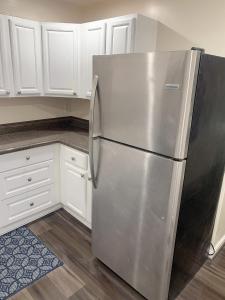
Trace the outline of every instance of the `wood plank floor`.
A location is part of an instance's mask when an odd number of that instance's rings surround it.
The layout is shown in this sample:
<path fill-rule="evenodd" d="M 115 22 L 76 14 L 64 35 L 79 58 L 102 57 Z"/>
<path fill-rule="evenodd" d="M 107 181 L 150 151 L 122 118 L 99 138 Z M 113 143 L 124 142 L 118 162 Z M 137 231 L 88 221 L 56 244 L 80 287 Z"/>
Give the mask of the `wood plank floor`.
<path fill-rule="evenodd" d="M 10 299 L 17 300 L 97 300 L 144 300 L 144 298 L 136 292 L 105 266 L 100 262 L 94 258 L 91 252 L 91 238 L 90 231 L 63 210 L 62 209 L 29 225 L 30 229 L 62 260 L 64 261 L 64 266 L 57 269 L 27 288 L 15 295 Z M 207 263 L 190 283 L 176 300 L 220 300 L 225 299 L 225 250 L 222 250 L 212 263 Z"/>

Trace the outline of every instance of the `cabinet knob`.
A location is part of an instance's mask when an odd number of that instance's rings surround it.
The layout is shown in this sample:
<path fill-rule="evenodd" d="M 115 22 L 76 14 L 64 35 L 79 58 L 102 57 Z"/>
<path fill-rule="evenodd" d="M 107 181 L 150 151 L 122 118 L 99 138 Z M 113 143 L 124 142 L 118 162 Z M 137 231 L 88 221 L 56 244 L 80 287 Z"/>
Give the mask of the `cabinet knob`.
<path fill-rule="evenodd" d="M 32 180 L 32 178 L 30 176 L 27 180 L 29 181 L 27 182 L 31 182 Z"/>
<path fill-rule="evenodd" d="M 84 178 L 86 176 L 83 174 L 81 174 L 81 178 Z"/>
<path fill-rule="evenodd" d="M 10 93 L 10 91 L 8 89 L 6 92 L 6 95 L 9 95 Z"/>
<path fill-rule="evenodd" d="M 77 93 L 75 92 L 72 93 L 74 94 L 72 95 L 77 96 Z"/>
<path fill-rule="evenodd" d="M 18 91 L 17 94 L 20 95 L 23 93 L 20 91 Z"/>
<path fill-rule="evenodd" d="M 32 201 L 30 204 L 30 207 L 33 207 L 34 205 L 34 203 Z"/>
<path fill-rule="evenodd" d="M 89 176 L 88 181 L 92 181 L 92 178 L 90 177 Z"/>
<path fill-rule="evenodd" d="M 76 158 L 75 157 L 71 157 L 72 162 L 73 161 L 76 161 Z"/>
<path fill-rule="evenodd" d="M 30 156 L 26 156 L 26 160 L 29 161 L 30 160 Z"/>

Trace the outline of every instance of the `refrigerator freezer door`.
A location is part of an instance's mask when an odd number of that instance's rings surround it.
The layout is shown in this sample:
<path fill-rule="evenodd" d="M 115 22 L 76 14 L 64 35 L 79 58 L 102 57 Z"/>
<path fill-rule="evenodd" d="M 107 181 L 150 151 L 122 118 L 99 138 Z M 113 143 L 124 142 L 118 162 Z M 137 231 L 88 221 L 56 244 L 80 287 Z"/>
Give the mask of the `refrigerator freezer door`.
<path fill-rule="evenodd" d="M 121 277 L 148 299 L 161 300 L 167 299 L 177 220 L 178 215 L 185 162 L 178 162 L 147 152 L 113 142 L 102 139 L 93 141 L 98 144 L 98 155 L 97 188 L 93 192 L 93 229 L 92 242 L 94 255 L 102 261 Z"/>
<path fill-rule="evenodd" d="M 143 54 L 135 54 L 104 56 L 98 56 L 94 57 L 94 75 L 98 75 L 99 79 L 98 90 L 95 109 L 95 124 L 101 126 L 101 135 L 105 138 L 171 157 L 182 159 L 186 158 L 192 112 L 195 90 L 197 73 L 200 55 L 198 51 L 176 51 L 172 52 L 155 52 Z"/>

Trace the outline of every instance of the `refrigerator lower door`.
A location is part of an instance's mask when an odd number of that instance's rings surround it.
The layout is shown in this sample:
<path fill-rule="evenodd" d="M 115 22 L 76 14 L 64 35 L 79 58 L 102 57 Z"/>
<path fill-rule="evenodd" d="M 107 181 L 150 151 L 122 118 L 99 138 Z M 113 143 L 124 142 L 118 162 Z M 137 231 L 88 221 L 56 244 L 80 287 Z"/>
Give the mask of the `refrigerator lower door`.
<path fill-rule="evenodd" d="M 93 193 L 93 254 L 148 299 L 157 300 L 163 300 L 167 299 L 176 229 L 185 164 L 185 162 L 177 162 L 140 150 L 102 139 L 93 141 L 99 144 L 99 150 L 98 154 L 97 187 Z"/>

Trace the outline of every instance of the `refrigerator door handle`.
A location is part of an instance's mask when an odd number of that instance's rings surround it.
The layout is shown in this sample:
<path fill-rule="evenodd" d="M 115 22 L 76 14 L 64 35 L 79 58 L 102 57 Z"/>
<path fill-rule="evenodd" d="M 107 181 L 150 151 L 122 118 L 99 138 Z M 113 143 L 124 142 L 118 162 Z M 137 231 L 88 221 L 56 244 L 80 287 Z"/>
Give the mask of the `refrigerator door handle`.
<path fill-rule="evenodd" d="M 98 82 L 98 77 L 96 74 L 93 79 L 93 87 L 91 97 L 90 111 L 89 128 L 89 153 L 90 169 L 92 180 L 94 188 L 98 187 L 97 186 L 94 169 L 93 149 L 93 139 L 98 137 L 98 135 L 94 136 L 94 113 L 96 96 L 97 92 Z"/>

